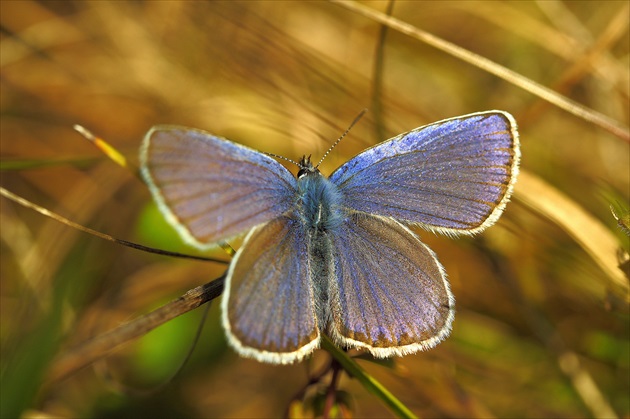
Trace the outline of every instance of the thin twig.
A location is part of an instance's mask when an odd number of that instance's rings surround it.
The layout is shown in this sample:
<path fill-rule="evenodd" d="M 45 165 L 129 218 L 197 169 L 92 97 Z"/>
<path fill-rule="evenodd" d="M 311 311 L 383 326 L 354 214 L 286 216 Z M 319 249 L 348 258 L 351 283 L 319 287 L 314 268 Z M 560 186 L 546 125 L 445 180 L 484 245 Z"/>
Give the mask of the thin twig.
<path fill-rule="evenodd" d="M 313 375 L 309 377 L 308 381 L 296 392 L 289 403 L 288 402 L 287 408 L 284 413 L 284 418 L 289 418 L 292 413 L 290 409 L 293 402 L 298 401 L 303 402 L 305 396 L 308 389 L 314 385 L 319 383 L 323 378 L 332 368 L 332 363 L 337 361 L 332 360 L 323 367 L 320 371 Z"/>
<path fill-rule="evenodd" d="M 337 389 L 338 381 L 340 377 L 340 372 L 342 371 L 342 367 L 339 362 L 333 359 L 332 365 L 331 363 L 333 373 L 331 379 L 330 385 L 328 387 L 326 392 L 325 403 L 322 415 L 324 419 L 331 417 L 331 412 L 337 397 Z"/>
<path fill-rule="evenodd" d="M 32 209 L 44 215 L 70 227 L 108 241 L 123 245 L 135 249 L 150 253 L 180 258 L 204 261 L 222 263 L 226 264 L 230 262 L 219 259 L 208 257 L 191 255 L 153 248 L 125 240 L 116 238 L 81 225 L 70 220 L 55 213 L 5 189 L 6 188 L 0 187 L 0 195 L 17 203 L 26 208 Z"/>

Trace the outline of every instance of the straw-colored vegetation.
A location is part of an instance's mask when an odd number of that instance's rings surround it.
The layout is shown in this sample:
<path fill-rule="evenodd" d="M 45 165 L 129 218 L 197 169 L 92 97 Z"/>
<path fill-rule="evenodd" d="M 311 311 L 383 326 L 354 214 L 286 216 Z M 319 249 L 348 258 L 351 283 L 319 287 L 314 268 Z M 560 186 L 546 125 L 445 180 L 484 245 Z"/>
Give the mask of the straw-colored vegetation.
<path fill-rule="evenodd" d="M 168 123 L 200 128 L 263 151 L 298 159 L 305 153 L 320 157 L 364 107 L 371 110 L 327 158 L 321 169 L 326 174 L 363 149 L 398 133 L 444 118 L 495 108 L 513 113 L 521 129 L 522 165 L 514 196 L 498 224 L 477 237 L 452 239 L 420 231 L 422 239 L 434 249 L 447 270 L 458 305 L 452 336 L 433 350 L 379 365 L 360 358 L 357 366 L 419 417 L 629 417 L 630 367 L 627 226 L 630 189 L 628 2 L 580 2 L 398 2 L 391 15 L 417 31 L 403 35 L 395 20 L 384 36 L 376 19 L 331 2 L 61 2 L 1 1 L 0 124 L 2 187 L 73 221 L 114 236 L 159 248 L 190 253 L 160 217 L 145 187 L 132 172 L 116 165 L 71 129 L 77 122 L 106 139 L 134 164 L 142 136 L 152 125 Z M 60 380 L 59 362 L 75 348 L 223 274 L 225 264 L 197 262 L 147 254 L 84 234 L 2 197 L 1 202 L 0 340 L 2 361 L 1 410 L 3 416 L 47 417 L 271 417 L 321 414 L 331 375 L 305 386 L 331 359 L 324 349 L 302 364 L 278 367 L 240 358 L 227 347 L 220 325 L 218 300 L 212 303 L 205 328 L 187 366 L 171 380 L 193 340 L 204 309 L 188 312 Z M 386 396 L 372 393 L 364 380 L 341 371 L 336 393 L 338 402 L 327 414 L 382 417 L 392 415 Z M 552 105 L 540 98 L 536 88 L 524 88 L 426 42 L 418 34 L 426 32 L 481 56 L 560 94 Z M 365 2 L 385 22 L 386 2 Z M 209 256 L 229 259 L 221 249 Z"/>

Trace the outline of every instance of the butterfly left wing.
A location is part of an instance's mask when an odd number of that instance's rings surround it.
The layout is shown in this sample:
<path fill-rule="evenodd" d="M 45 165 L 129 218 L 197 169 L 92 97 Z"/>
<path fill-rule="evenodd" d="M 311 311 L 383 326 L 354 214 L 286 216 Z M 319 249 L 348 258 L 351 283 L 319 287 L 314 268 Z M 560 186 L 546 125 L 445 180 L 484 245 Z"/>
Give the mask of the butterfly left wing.
<path fill-rule="evenodd" d="M 315 305 L 306 232 L 299 219 L 283 216 L 255 228 L 249 233 L 231 263 L 227 274 L 224 294 L 222 298 L 222 321 L 230 344 L 240 355 L 275 364 L 287 364 L 299 361 L 308 355 L 319 346 L 320 337 L 316 318 Z"/>
<path fill-rule="evenodd" d="M 473 233 L 481 231 L 497 220 L 510 197 L 517 174 L 520 155 L 516 123 L 510 114 L 500 111 L 488 111 L 445 120 L 400 135 L 366 150 L 353 158 L 339 168 L 330 176 L 330 180 L 338 186 L 343 195 L 344 205 L 350 209 L 395 218 L 401 221 L 420 225 L 427 229 L 449 234 Z"/>
<path fill-rule="evenodd" d="M 272 158 L 260 152 L 199 130 L 174 126 L 155 126 L 146 135 L 140 152 L 141 171 L 157 204 L 168 220 L 188 243 L 199 248 L 210 248 L 220 240 L 226 240 L 247 231 L 251 228 L 281 215 L 294 205 L 296 178 L 284 167 Z"/>
<path fill-rule="evenodd" d="M 444 270 L 431 250 L 408 228 L 393 219 L 354 212 L 350 212 L 340 226 L 330 236 L 331 254 L 340 256 L 334 259 L 334 275 L 329 281 L 330 319 L 328 333 L 340 346 L 364 348 L 376 357 L 401 356 L 434 347 L 449 334 L 454 316 L 454 298 L 450 290 Z"/>

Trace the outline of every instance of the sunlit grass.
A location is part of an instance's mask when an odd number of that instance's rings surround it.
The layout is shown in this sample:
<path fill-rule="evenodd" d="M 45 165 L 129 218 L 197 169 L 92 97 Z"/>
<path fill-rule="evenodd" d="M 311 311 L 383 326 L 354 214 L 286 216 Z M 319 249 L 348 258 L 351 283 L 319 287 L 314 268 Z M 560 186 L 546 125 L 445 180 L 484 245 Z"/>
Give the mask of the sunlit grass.
<path fill-rule="evenodd" d="M 260 150 L 298 159 L 304 153 L 320 157 L 363 108 L 372 106 L 373 72 L 380 27 L 376 22 L 327 2 L 20 2 L 0 2 L 1 44 L 0 131 L 2 186 L 70 219 L 114 236 L 183 251 L 155 222 L 149 193 L 134 175 L 112 163 L 71 128 L 77 122 L 110 142 L 135 164 L 142 135 L 154 124 L 177 124 L 203 129 Z M 620 218 L 629 209 L 630 157 L 628 142 L 592 123 L 542 101 L 538 97 L 444 52 L 390 29 L 384 41 L 382 115 L 367 114 L 325 161 L 321 171 L 328 173 L 357 152 L 382 140 L 375 133 L 391 136 L 446 117 L 497 108 L 513 113 L 520 125 L 523 175 L 500 222 L 479 237 L 453 240 L 420 231 L 421 236 L 436 252 L 449 274 L 458 309 L 451 337 L 431 351 L 399 359 L 390 367 L 361 360 L 357 363 L 418 417 L 627 417 L 630 413 L 628 274 L 627 254 L 628 238 L 609 209 L 612 204 Z M 149 399 L 125 393 L 125 389 L 151 385 L 178 367 L 177 354 L 185 353 L 200 317 L 192 313 L 177 320 L 182 327 L 167 326 L 62 381 L 45 382 L 56 358 L 72 347 L 147 312 L 222 273 L 224 265 L 184 261 L 140 253 L 77 232 L 1 198 L 0 327 L 2 366 L 2 408 L 73 417 L 135 416 L 144 415 L 203 417 L 242 416 L 277 417 L 296 405 L 290 399 L 329 358 L 322 350 L 311 361 L 291 367 L 271 366 L 240 358 L 225 346 L 215 302 L 195 356 L 171 384 Z M 627 132 L 630 62 L 626 2 L 398 2 L 392 16 L 500 64 L 618 122 Z M 392 415 L 382 400 L 365 389 L 359 380 L 342 375 L 339 387 L 351 395 L 350 409 L 356 417 Z M 330 380 L 327 376 L 317 387 L 305 392 L 308 407 Z M 383 12 L 386 2 L 367 2 L 366 6 Z"/>

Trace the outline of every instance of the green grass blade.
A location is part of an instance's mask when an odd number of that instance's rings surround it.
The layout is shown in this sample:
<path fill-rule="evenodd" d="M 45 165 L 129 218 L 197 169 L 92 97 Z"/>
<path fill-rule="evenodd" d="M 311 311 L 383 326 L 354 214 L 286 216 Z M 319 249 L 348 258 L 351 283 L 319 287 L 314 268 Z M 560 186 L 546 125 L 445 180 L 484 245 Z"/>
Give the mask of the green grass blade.
<path fill-rule="evenodd" d="M 406 418 L 417 418 L 417 416 L 410 410 L 377 380 L 366 372 L 358 363 L 351 358 L 343 351 L 334 345 L 327 336 L 322 335 L 321 346 L 333 356 L 351 376 L 358 380 L 365 388 L 376 396 L 399 417 Z"/>

